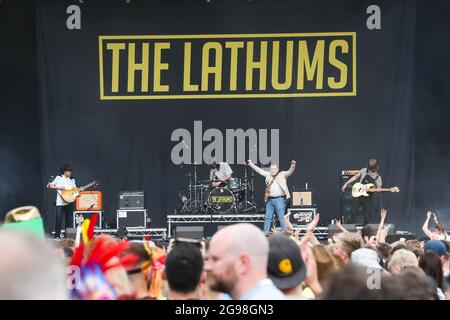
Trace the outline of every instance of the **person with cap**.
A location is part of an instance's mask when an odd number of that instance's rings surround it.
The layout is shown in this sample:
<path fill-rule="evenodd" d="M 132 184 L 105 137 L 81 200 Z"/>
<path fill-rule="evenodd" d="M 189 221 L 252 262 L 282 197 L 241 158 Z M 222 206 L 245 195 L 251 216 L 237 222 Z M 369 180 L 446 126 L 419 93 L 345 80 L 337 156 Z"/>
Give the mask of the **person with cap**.
<path fill-rule="evenodd" d="M 432 251 L 438 255 L 442 265 L 442 272 L 445 277 L 449 277 L 450 261 L 450 255 L 448 251 L 446 246 L 442 240 L 429 240 L 424 246 L 424 250 L 425 252 L 430 251 Z"/>
<path fill-rule="evenodd" d="M 301 287 L 301 283 L 306 279 L 306 266 L 301 256 L 299 248 L 296 242 L 292 239 L 281 233 L 274 233 L 269 238 L 269 247 L 268 272 L 268 276 L 279 290 L 280 290 L 290 299 L 303 299 Z"/>

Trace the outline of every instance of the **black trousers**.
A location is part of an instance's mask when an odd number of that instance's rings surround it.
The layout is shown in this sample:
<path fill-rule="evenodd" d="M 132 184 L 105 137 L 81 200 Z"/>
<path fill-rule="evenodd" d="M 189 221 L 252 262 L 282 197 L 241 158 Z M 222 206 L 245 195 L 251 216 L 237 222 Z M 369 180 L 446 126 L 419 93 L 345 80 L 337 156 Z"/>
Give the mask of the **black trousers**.
<path fill-rule="evenodd" d="M 60 238 L 61 234 L 62 222 L 64 218 L 65 222 L 65 228 L 72 227 L 73 223 L 72 221 L 73 219 L 73 204 L 69 204 L 65 206 L 56 206 L 55 213 L 56 213 L 55 230 L 55 236 L 56 238 Z"/>
<path fill-rule="evenodd" d="M 357 221 L 358 210 L 362 207 L 364 223 L 364 225 L 368 224 L 372 222 L 375 216 L 375 208 L 373 204 L 373 200 L 372 197 L 365 197 L 361 196 L 363 197 L 353 198 L 353 200 L 351 214 L 351 219 L 350 223 L 356 223 Z"/>

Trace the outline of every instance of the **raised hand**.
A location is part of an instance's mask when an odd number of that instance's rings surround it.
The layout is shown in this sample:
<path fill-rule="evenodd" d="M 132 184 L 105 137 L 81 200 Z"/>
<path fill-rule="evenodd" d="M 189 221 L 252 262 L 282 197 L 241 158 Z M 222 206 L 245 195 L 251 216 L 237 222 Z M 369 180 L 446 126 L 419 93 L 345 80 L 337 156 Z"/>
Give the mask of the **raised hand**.
<path fill-rule="evenodd" d="M 310 233 L 303 238 L 307 241 L 303 241 L 300 245 L 300 249 L 301 255 L 306 267 L 306 273 L 305 284 L 309 286 L 313 290 L 316 295 L 322 294 L 322 288 L 318 280 L 318 275 L 317 264 L 315 260 L 314 254 L 309 246 L 309 241 L 311 238 L 312 234 Z"/>
<path fill-rule="evenodd" d="M 290 223 L 290 218 L 291 212 L 288 212 L 284 217 L 284 222 L 288 230 L 293 230 L 293 226 L 291 222 Z"/>
<path fill-rule="evenodd" d="M 380 215 L 382 220 L 386 220 L 385 219 L 387 215 L 387 211 L 386 209 L 382 209 Z"/>
<path fill-rule="evenodd" d="M 426 213 L 427 219 L 430 219 L 432 215 L 432 212 L 431 211 L 427 211 L 427 215 Z"/>
<path fill-rule="evenodd" d="M 296 165 L 296 161 L 294 160 L 292 160 L 291 163 L 291 165 L 295 166 Z"/>
<path fill-rule="evenodd" d="M 437 225 L 438 221 L 437 216 L 436 217 L 435 213 L 432 213 L 433 217 L 433 219 Z"/>
<path fill-rule="evenodd" d="M 309 231 L 313 231 L 317 225 L 320 219 L 320 215 L 321 214 L 317 213 L 311 222 L 307 227 L 306 231 L 309 232 Z"/>
<path fill-rule="evenodd" d="M 247 160 L 247 164 L 249 165 L 253 164 L 252 160 L 248 159 L 250 160 Z"/>
<path fill-rule="evenodd" d="M 341 221 L 338 219 L 337 218 L 335 223 L 336 227 L 340 228 L 341 227 L 342 227 Z"/>

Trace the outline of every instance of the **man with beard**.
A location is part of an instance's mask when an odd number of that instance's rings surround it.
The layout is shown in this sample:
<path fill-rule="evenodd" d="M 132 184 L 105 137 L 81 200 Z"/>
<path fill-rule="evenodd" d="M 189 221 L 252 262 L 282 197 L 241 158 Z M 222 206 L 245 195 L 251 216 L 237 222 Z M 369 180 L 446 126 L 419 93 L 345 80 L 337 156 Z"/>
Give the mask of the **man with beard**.
<path fill-rule="evenodd" d="M 272 281 L 268 278 L 267 269 L 269 246 L 268 241 L 263 232 L 254 225 L 244 223 L 242 224 L 237 224 L 223 228 L 214 235 L 210 243 L 205 269 L 210 275 L 212 279 L 211 284 L 211 289 L 229 294 L 233 299 L 240 300 L 283 300 L 285 297 L 280 290 L 276 288 Z"/>

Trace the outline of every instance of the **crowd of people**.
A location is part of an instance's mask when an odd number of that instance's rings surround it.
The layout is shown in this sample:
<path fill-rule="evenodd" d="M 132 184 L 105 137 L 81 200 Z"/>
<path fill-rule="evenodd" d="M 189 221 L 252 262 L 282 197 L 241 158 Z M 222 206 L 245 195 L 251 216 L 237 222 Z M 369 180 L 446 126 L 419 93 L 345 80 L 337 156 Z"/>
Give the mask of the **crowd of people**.
<path fill-rule="evenodd" d="M 321 218 L 318 213 L 302 234 L 294 229 L 287 214 L 284 221 L 287 229 L 282 232 L 276 228 L 268 235 L 254 225 L 245 223 L 226 226 L 214 234 L 210 241 L 186 239 L 173 239 L 166 243 L 159 243 L 147 238 L 136 242 L 105 235 L 95 236 L 86 229 L 81 233 L 81 238 L 71 239 L 49 240 L 34 228 L 18 228 L 22 224 L 40 218 L 37 209 L 33 207 L 21 207 L 7 214 L 7 219 L 0 229 L 0 299 L 79 299 L 86 300 L 103 299 L 236 300 L 266 300 L 347 299 L 351 300 L 368 299 L 374 300 L 395 299 L 446 300 L 449 286 L 450 265 L 448 236 L 445 227 L 429 212 L 423 230 L 429 241 L 409 240 L 401 239 L 393 243 L 386 243 L 387 229 L 385 225 L 388 213 L 382 209 L 377 231 L 365 226 L 358 232 L 349 232 L 338 220 L 336 226 L 341 230 L 325 243 L 320 243 L 313 233 Z M 432 217 L 436 225 L 434 230 L 429 230 L 429 221 Z"/>

